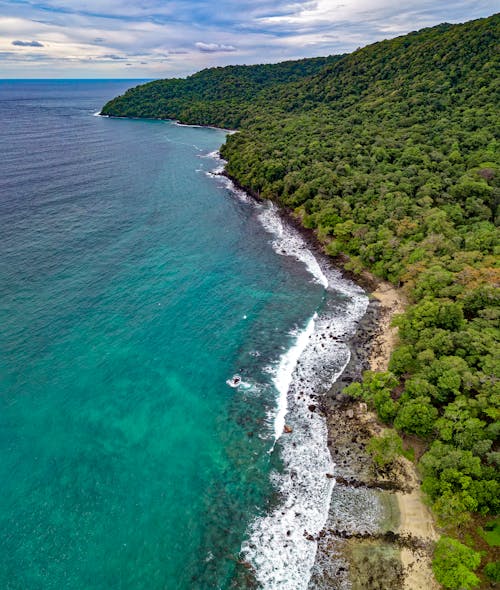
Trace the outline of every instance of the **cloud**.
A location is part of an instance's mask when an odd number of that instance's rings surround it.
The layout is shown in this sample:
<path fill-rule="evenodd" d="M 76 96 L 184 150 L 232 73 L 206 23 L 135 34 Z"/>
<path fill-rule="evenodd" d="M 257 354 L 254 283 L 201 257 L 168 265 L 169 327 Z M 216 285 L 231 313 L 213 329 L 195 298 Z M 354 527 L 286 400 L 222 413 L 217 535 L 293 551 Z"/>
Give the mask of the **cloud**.
<path fill-rule="evenodd" d="M 396 3 L 390 0 L 312 0 L 284 3 L 277 1 L 278 6 L 267 13 L 263 12 L 254 19 L 257 25 L 268 31 L 279 32 L 283 34 L 331 32 L 333 28 L 340 33 L 343 31 L 348 35 L 355 30 L 365 30 L 365 44 L 380 39 L 384 33 L 399 34 L 406 33 L 417 28 L 438 24 L 444 21 L 451 22 L 461 22 L 493 13 L 489 0 L 457 0 L 453 3 L 437 3 L 432 0 L 409 0 L 404 3 Z"/>
<path fill-rule="evenodd" d="M 452 3 L 429 0 L 409 0 L 405 3 L 397 3 L 392 0 L 257 0 L 237 2 L 230 0 L 155 0 L 66 0 L 0 0 L 0 77 L 79 77 L 118 77 L 126 71 L 153 77 L 184 76 L 207 67 L 241 63 L 267 63 L 299 58 L 344 53 L 377 41 L 443 22 L 461 22 L 490 15 L 494 10 L 491 0 L 456 0 Z M 36 58 L 39 68 L 30 65 Z M 217 41 L 199 41 L 200 37 Z"/>
<path fill-rule="evenodd" d="M 41 42 L 35 41 L 30 41 L 14 40 L 13 42 L 12 40 L 12 45 L 16 46 L 25 47 L 44 47 L 44 46 Z"/>
<path fill-rule="evenodd" d="M 206 53 L 228 52 L 232 52 L 236 51 L 236 47 L 232 45 L 228 45 L 215 43 L 210 43 L 196 42 L 195 45 L 199 51 Z"/>
<path fill-rule="evenodd" d="M 130 59 L 127 57 L 114 54 L 105 54 L 100 56 L 99 55 L 100 59 L 107 59 L 117 61 L 125 60 Z"/>

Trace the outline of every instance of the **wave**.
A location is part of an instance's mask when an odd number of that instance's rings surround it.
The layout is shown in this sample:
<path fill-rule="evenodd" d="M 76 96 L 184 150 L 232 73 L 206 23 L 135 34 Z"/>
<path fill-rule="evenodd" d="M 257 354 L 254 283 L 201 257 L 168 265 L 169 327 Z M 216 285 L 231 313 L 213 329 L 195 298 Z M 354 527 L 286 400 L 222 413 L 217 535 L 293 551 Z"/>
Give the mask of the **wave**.
<path fill-rule="evenodd" d="M 208 158 L 218 160 L 222 162 L 226 163 L 226 161 L 222 159 L 219 150 L 215 150 L 213 151 L 208 153 L 201 156 L 200 157 L 204 158 Z"/>
<path fill-rule="evenodd" d="M 232 180 L 223 174 L 227 161 L 220 156 L 220 152 L 217 150 L 198 157 L 207 158 L 217 161 L 217 166 L 211 170 L 205 172 L 206 175 L 214 179 L 222 186 L 228 190 L 241 201 L 247 203 L 252 203 L 256 206 L 260 205 L 243 190 L 236 187 Z"/>
<path fill-rule="evenodd" d="M 264 227 L 274 235 L 273 248 L 281 255 L 291 256 L 301 261 L 316 281 L 325 288 L 340 295 L 341 299 L 335 308 L 320 314 L 315 313 L 287 352 L 282 355 L 273 382 L 279 394 L 274 424 L 275 443 L 280 438 L 281 456 L 285 468 L 283 473 L 273 475 L 273 479 L 282 500 L 273 512 L 257 519 L 250 525 L 248 539 L 242 544 L 242 555 L 254 566 L 257 579 L 265 590 L 305 590 L 308 586 L 317 551 L 317 537 L 327 522 L 334 482 L 335 467 L 327 446 L 327 428 L 325 418 L 316 411 L 316 395 L 330 388 L 350 361 L 350 351 L 345 341 L 355 330 L 358 322 L 366 311 L 368 299 L 361 288 L 342 277 L 341 273 L 328 267 L 325 261 L 321 264 L 298 231 L 284 223 L 274 205 L 265 203 L 257 205 L 261 208 L 259 217 Z M 291 433 L 283 435 L 285 418 L 292 429 Z"/>
<path fill-rule="evenodd" d="M 288 406 L 287 398 L 289 389 L 292 381 L 294 371 L 297 365 L 298 361 L 314 332 L 314 325 L 317 318 L 317 314 L 313 315 L 303 332 L 298 335 L 295 343 L 282 358 L 275 376 L 273 382 L 279 394 L 278 403 L 278 407 L 274 422 L 275 441 L 277 441 L 283 433 L 285 425 L 285 418 Z"/>
<path fill-rule="evenodd" d="M 281 457 L 285 467 L 283 473 L 273 473 L 273 482 L 280 495 L 281 500 L 276 508 L 268 514 L 258 518 L 250 525 L 247 539 L 242 545 L 241 553 L 254 567 L 258 582 L 267 590 L 305 590 L 309 582 L 317 551 L 317 539 L 327 520 L 334 483 L 333 475 L 335 467 L 327 446 L 327 428 L 325 419 L 317 410 L 316 396 L 319 392 L 333 383 L 343 371 L 350 358 L 348 347 L 332 338 L 332 318 L 329 314 L 315 315 L 298 335 L 294 344 L 282 357 L 277 370 L 274 382 L 280 393 L 279 407 L 275 420 L 275 437 L 279 436 Z M 293 430 L 282 436 L 285 412 L 287 425 Z"/>
<path fill-rule="evenodd" d="M 328 434 L 326 420 L 317 409 L 317 395 L 329 389 L 346 367 L 350 359 L 350 352 L 345 340 L 354 332 L 368 305 L 368 299 L 363 290 L 315 256 L 300 233 L 283 221 L 276 206 L 269 202 L 259 203 L 237 188 L 229 178 L 220 175 L 220 169 L 225 163 L 217 152 L 206 156 L 218 160 L 218 167 L 209 174 L 213 176 L 241 200 L 252 203 L 259 211 L 259 219 L 266 230 L 273 235 L 272 247 L 279 254 L 293 257 L 302 262 L 315 281 L 325 289 L 337 295 L 338 301 L 334 307 L 313 315 L 302 330 L 297 333 L 294 343 L 279 359 L 272 380 L 278 394 L 277 404 L 273 419 L 274 439 L 270 452 L 280 452 L 284 468 L 282 473 L 273 472 L 272 479 L 280 498 L 277 507 L 268 514 L 258 517 L 250 524 L 247 539 L 242 543 L 241 554 L 254 568 L 257 580 L 264 590 L 306 590 L 309 583 L 317 552 L 319 534 L 327 522 L 334 485 L 334 464 L 327 445 Z M 284 434 L 285 420 L 291 431 Z"/>
<path fill-rule="evenodd" d="M 283 255 L 292 256 L 304 263 L 307 269 L 317 282 L 322 285 L 326 289 L 329 285 L 328 280 L 321 268 L 316 258 L 308 247 L 300 234 L 287 225 L 283 223 L 279 215 L 277 207 L 270 202 L 265 204 L 259 217 L 264 228 L 275 236 L 273 243 L 273 247 L 278 254 Z"/>

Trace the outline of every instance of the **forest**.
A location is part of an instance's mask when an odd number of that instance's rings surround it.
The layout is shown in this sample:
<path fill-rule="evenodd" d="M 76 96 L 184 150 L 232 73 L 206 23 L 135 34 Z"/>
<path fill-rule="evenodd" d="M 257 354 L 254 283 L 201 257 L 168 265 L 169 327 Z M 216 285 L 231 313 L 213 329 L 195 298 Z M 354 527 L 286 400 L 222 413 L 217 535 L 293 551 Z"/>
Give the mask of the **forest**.
<path fill-rule="evenodd" d="M 437 543 L 434 564 L 437 580 L 447 588 L 471 588 L 500 580 L 500 565 L 493 557 L 499 541 L 500 459 L 498 440 L 500 430 L 499 259 L 499 97 L 500 14 L 459 25 L 444 24 L 365 47 L 347 55 L 262 66 L 236 66 L 206 70 L 185 79 L 160 81 L 137 87 L 107 104 L 102 112 L 109 115 L 166 118 L 238 129 L 221 148 L 229 176 L 258 197 L 272 200 L 288 210 L 315 233 L 329 255 L 346 259 L 345 268 L 355 274 L 367 270 L 403 289 L 411 305 L 397 320 L 399 339 L 386 373 L 366 373 L 363 382 L 350 385 L 347 392 L 368 402 L 383 422 L 393 427 L 405 441 L 418 436 L 426 448 L 419 461 L 423 489 L 446 535 Z"/>
<path fill-rule="evenodd" d="M 324 66 L 339 60 L 343 56 L 330 56 L 283 62 L 276 64 L 266 64 L 250 66 L 230 66 L 205 69 L 185 79 L 173 79 L 157 80 L 129 89 L 125 94 L 110 101 L 103 107 L 101 114 L 105 115 L 162 119 L 178 119 L 187 124 L 209 125 L 234 129 L 239 128 L 258 110 L 254 101 L 267 89 L 273 87 L 277 89 L 288 83 L 296 81 L 319 72 Z"/>

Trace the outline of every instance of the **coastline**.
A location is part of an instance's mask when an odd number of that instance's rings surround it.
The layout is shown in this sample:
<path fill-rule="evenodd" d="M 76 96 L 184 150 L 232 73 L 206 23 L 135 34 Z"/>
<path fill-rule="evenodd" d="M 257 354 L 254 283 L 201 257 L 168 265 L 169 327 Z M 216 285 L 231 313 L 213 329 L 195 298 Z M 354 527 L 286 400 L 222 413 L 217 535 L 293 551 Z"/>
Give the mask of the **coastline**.
<path fill-rule="evenodd" d="M 420 482 L 415 464 L 401 456 L 390 474 L 378 475 L 366 448 L 369 439 L 380 434 L 384 428 L 374 413 L 368 411 L 366 405 L 341 393 L 346 385 L 361 379 L 365 370 L 386 371 L 392 351 L 397 342 L 397 328 L 391 325 L 394 315 L 403 313 L 408 301 L 401 290 L 365 271 L 359 276 L 345 269 L 346 257 L 342 255 L 334 258 L 326 254 L 314 231 L 303 227 L 300 219 L 291 212 L 279 207 L 278 211 L 284 222 L 291 225 L 301 234 L 311 251 L 328 267 L 341 272 L 342 276 L 366 290 L 370 298 L 368 307 L 355 332 L 347 342 L 351 355 L 349 361 L 327 395 L 318 399 L 327 423 L 329 449 L 335 464 L 336 492 L 332 498 L 329 518 L 325 527 L 318 536 L 318 550 L 309 586 L 310 590 L 329 588 L 361 590 L 403 590 L 440 589 L 432 574 L 431 563 L 433 545 L 438 537 L 432 515 L 424 503 L 420 489 Z M 355 490 L 372 496 L 370 501 L 382 507 L 378 526 L 369 531 L 361 521 L 349 530 L 339 530 L 333 504 L 342 496 L 348 498 Z M 238 190 L 243 191 L 258 202 L 263 202 L 259 195 L 243 186 L 224 170 L 221 174 L 230 180 Z"/>
<path fill-rule="evenodd" d="M 419 539 L 423 541 L 429 550 L 438 538 L 432 514 L 424 502 L 420 488 L 420 480 L 414 464 L 402 457 L 399 462 L 404 462 L 410 489 L 406 492 L 396 492 L 400 521 L 398 530 L 399 534 Z M 403 294 L 391 285 L 387 283 L 380 283 L 379 287 L 371 294 L 379 301 L 382 311 L 379 323 L 379 332 L 374 338 L 372 351 L 370 357 L 370 369 L 374 371 L 383 371 L 387 370 L 391 352 L 397 340 L 397 328 L 390 326 L 394 315 L 402 313 L 407 305 L 407 301 Z M 402 547 L 400 554 L 401 562 L 406 573 L 404 585 L 404 590 L 417 590 L 424 588 L 431 590 L 436 590 L 440 588 L 435 579 L 431 569 L 429 552 L 413 552 L 407 547 Z"/>
<path fill-rule="evenodd" d="M 209 125 L 184 123 L 177 119 L 165 118 L 145 117 L 141 117 L 123 116 L 103 114 L 102 111 L 98 111 L 92 115 L 105 118 L 116 119 L 144 120 L 168 122 L 169 121 L 178 126 L 185 127 L 200 128 L 204 128 L 213 129 L 219 131 L 223 131 L 230 135 L 237 133 L 239 131 L 236 129 L 223 128 L 212 125 Z"/>
<path fill-rule="evenodd" d="M 439 587 L 435 582 L 430 569 L 430 550 L 436 537 L 431 516 L 422 501 L 415 467 L 408 461 L 398 464 L 399 472 L 381 478 L 374 473 L 373 463 L 366 449 L 367 441 L 383 429 L 375 416 L 367 411 L 366 405 L 348 397 L 341 392 L 346 385 L 361 378 L 363 371 L 368 369 L 385 371 L 397 337 L 397 330 L 390 325 L 393 315 L 404 310 L 405 301 L 400 290 L 376 278 L 367 271 L 357 276 L 344 268 L 348 258 L 341 255 L 334 258 L 326 254 L 314 231 L 303 227 L 300 219 L 291 212 L 278 205 L 278 215 L 300 233 L 308 247 L 324 266 L 341 272 L 342 276 L 366 290 L 370 297 L 368 308 L 352 336 L 346 339 L 351 355 L 344 370 L 327 394 L 317 398 L 318 408 L 325 418 L 328 432 L 328 450 L 335 464 L 334 476 L 336 480 L 327 523 L 317 536 L 318 548 L 309 590 L 322 590 L 328 588 L 370 590 L 420 590 L 425 587 L 433 590 Z M 335 512 L 334 502 L 344 499 L 348 502 L 354 496 L 369 504 L 378 505 L 372 518 L 378 518 L 377 526 L 364 522 L 362 515 L 355 515 L 347 527 L 339 528 L 342 521 Z M 261 204 L 264 200 L 258 194 L 242 185 L 223 169 L 213 174 L 225 177 L 238 189 Z M 173 123 L 182 126 L 192 126 L 171 119 Z M 231 133 L 236 131 L 201 125 Z"/>

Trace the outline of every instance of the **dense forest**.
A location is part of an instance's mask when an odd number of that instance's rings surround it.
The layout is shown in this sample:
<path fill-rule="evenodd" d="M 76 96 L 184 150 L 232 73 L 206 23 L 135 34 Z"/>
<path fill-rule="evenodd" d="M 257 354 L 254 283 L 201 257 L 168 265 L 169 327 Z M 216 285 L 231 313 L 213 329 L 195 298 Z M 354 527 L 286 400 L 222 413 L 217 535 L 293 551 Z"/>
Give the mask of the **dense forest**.
<path fill-rule="evenodd" d="M 492 558 L 499 541 L 500 455 L 498 440 L 500 428 L 499 261 L 499 95 L 500 15 L 459 25 L 442 25 L 362 48 L 349 55 L 266 66 L 241 66 L 206 70 L 184 80 L 158 81 L 133 89 L 105 106 L 102 114 L 180 119 L 186 122 L 238 128 L 240 133 L 229 136 L 221 151 L 228 162 L 226 172 L 253 193 L 276 202 L 300 218 L 304 226 L 314 230 L 330 256 L 348 256 L 347 269 L 358 274 L 364 269 L 402 288 L 411 303 L 398 320 L 400 343 L 393 353 L 388 373 L 366 373 L 363 383 L 350 385 L 348 392 L 369 402 L 384 423 L 391 425 L 406 439 L 418 436 L 427 448 L 419 462 L 425 493 L 448 536 L 439 540 L 434 563 L 436 578 L 447 588 L 474 588 L 488 580 L 500 582 L 500 564 Z"/>
<path fill-rule="evenodd" d="M 256 99 L 268 88 L 280 89 L 283 85 L 305 78 L 321 71 L 324 66 L 339 60 L 343 56 L 330 56 L 283 62 L 276 64 L 266 64 L 250 66 L 230 66 L 205 69 L 185 79 L 170 79 L 153 81 L 128 90 L 124 95 L 116 98 L 106 104 L 100 112 L 104 115 L 166 119 L 178 119 L 185 123 L 217 126 L 235 129 L 241 127 L 256 111 Z"/>

